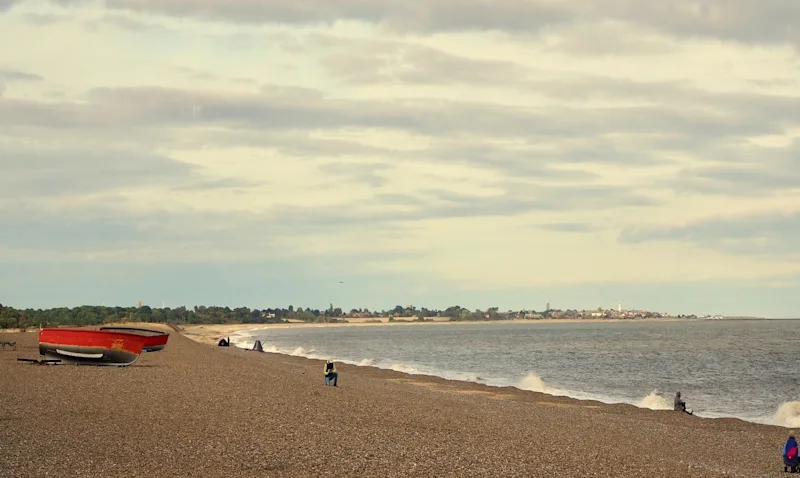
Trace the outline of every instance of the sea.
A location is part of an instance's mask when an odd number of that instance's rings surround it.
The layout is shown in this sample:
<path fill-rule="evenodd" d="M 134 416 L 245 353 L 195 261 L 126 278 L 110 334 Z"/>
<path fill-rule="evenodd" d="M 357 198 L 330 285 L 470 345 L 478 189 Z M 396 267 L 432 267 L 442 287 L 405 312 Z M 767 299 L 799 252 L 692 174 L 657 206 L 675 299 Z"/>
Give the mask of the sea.
<path fill-rule="evenodd" d="M 351 326 L 272 328 L 244 331 L 230 337 L 234 345 L 251 349 L 255 340 L 261 340 L 265 351 L 392 370 L 412 374 L 428 375 L 501 387 L 506 386 L 560 396 L 611 403 L 625 403 L 648 409 L 671 409 L 675 392 L 680 390 L 688 408 L 698 416 L 712 418 L 729 417 L 790 428 L 800 427 L 800 324 L 799 320 L 730 320 L 549 323 L 545 321 L 510 323 L 458 323 L 382 326 Z"/>

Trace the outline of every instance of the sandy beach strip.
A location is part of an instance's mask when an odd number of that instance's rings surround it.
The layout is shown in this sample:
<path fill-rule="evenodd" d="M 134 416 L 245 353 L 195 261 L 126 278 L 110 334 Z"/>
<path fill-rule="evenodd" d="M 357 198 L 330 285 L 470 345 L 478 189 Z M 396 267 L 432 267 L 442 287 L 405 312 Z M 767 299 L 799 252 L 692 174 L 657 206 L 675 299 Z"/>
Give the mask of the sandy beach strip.
<path fill-rule="evenodd" d="M 484 321 L 451 321 L 447 318 L 435 317 L 423 322 L 407 318 L 397 319 L 390 322 L 386 316 L 379 318 L 363 318 L 347 319 L 348 323 L 313 323 L 298 321 L 287 323 L 259 324 L 191 324 L 182 326 L 185 335 L 197 341 L 208 343 L 239 332 L 251 330 L 296 328 L 361 327 L 428 326 L 472 325 L 476 326 L 492 324 L 515 324 L 520 325 L 537 324 L 608 323 L 624 323 L 684 322 L 699 321 L 704 319 L 664 318 L 657 318 L 642 320 L 620 319 L 560 319 L 530 320 L 524 319 Z"/>
<path fill-rule="evenodd" d="M 145 354 L 137 363 L 127 368 L 30 365 L 16 362 L 17 357 L 38 357 L 36 332 L 0 335 L 0 340 L 17 341 L 17 350 L 0 353 L 0 475 L 18 477 L 124 477 L 311 476 L 426 477 L 472 476 L 535 477 L 740 477 L 783 476 L 779 450 L 791 430 L 730 419 L 703 419 L 669 411 L 651 411 L 627 405 L 605 405 L 506 388 L 409 375 L 375 368 L 340 365 L 340 387 L 325 387 L 321 361 L 205 345 L 173 332 L 165 351 Z"/>

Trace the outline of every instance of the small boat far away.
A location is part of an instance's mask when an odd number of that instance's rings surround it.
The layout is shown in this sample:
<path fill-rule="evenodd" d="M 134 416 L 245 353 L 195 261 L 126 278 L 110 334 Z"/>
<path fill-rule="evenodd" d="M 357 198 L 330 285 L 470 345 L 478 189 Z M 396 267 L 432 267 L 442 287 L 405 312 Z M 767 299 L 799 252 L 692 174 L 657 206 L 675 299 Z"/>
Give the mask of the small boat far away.
<path fill-rule="evenodd" d="M 143 350 L 145 352 L 154 352 L 162 350 L 165 348 L 169 338 L 169 333 L 156 330 L 137 328 L 120 327 L 108 326 L 100 327 L 100 330 L 107 331 L 113 331 L 141 335 L 145 337 L 145 344 Z"/>
<path fill-rule="evenodd" d="M 127 366 L 133 364 L 140 356 L 144 348 L 146 337 L 142 335 L 112 331 L 62 328 L 44 328 L 39 330 L 39 354 L 49 359 L 57 359 L 63 362 L 84 365 L 94 365 Z"/>

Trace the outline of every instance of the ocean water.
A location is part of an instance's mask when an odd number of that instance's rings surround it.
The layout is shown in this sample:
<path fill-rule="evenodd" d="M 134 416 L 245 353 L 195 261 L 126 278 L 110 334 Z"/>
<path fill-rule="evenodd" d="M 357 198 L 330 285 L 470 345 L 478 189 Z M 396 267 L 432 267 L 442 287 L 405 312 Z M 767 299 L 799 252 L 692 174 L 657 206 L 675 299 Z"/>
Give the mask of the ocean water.
<path fill-rule="evenodd" d="M 235 345 L 250 349 L 257 338 L 267 351 L 323 359 L 331 358 L 340 362 L 481 383 L 492 386 L 509 386 L 556 395 L 614 403 L 626 403 L 650 409 L 671 409 L 675 391 L 681 391 L 688 408 L 703 417 L 734 417 L 754 422 L 800 428 L 800 320 L 710 320 L 686 322 L 562 323 L 449 324 L 381 326 L 346 326 L 303 328 L 277 328 L 242 332 L 230 337 Z"/>

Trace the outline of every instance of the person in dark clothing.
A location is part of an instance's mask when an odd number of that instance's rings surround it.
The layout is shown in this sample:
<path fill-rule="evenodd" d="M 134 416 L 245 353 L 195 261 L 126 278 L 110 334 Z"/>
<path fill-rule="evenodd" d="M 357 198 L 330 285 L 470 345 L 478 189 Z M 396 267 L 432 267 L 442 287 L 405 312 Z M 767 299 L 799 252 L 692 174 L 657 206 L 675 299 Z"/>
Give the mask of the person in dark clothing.
<path fill-rule="evenodd" d="M 331 384 L 331 381 L 333 381 L 333 386 L 336 387 L 338 380 L 338 373 L 336 370 L 335 364 L 332 360 L 328 360 L 324 366 L 324 373 L 326 385 L 327 386 Z"/>
<path fill-rule="evenodd" d="M 692 411 L 687 411 L 685 402 L 681 399 L 681 393 L 679 390 L 676 394 L 674 401 L 674 410 L 677 411 L 682 411 L 690 415 L 694 414 L 693 413 Z"/>
<path fill-rule="evenodd" d="M 230 343 L 229 339 L 223 338 L 221 338 L 218 343 L 218 346 L 224 347 L 228 347 L 230 344 Z"/>
<path fill-rule="evenodd" d="M 784 464 L 784 472 L 796 473 L 799 471 L 800 461 L 798 457 L 798 444 L 794 436 L 790 436 L 785 445 L 782 453 Z"/>

